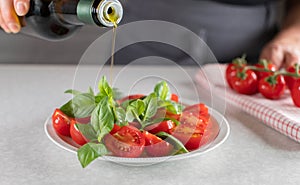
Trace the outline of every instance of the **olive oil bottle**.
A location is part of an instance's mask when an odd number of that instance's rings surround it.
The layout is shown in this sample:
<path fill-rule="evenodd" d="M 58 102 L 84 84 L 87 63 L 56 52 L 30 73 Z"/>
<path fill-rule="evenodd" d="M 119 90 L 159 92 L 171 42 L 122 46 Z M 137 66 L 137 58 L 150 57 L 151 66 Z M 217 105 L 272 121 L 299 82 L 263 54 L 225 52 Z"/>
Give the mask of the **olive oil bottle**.
<path fill-rule="evenodd" d="M 81 27 L 86 24 L 95 25 L 101 27 L 114 27 L 121 21 L 123 14 L 123 9 L 121 3 L 117 0 L 30 0 L 30 9 L 27 15 L 20 20 L 23 27 L 22 30 L 23 33 L 44 39 L 54 41 L 63 40 L 69 37 Z"/>

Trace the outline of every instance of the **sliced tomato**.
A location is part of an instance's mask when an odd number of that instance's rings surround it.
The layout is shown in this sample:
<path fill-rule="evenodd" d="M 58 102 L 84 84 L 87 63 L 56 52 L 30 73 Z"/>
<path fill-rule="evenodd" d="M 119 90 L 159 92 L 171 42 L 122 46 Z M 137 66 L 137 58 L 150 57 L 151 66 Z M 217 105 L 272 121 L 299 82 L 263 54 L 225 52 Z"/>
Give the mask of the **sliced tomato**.
<path fill-rule="evenodd" d="M 176 125 L 175 124 L 172 120 L 168 120 L 164 121 L 157 123 L 154 124 L 146 127 L 143 129 L 153 134 L 155 134 L 159 132 L 165 132 L 171 134 Z"/>
<path fill-rule="evenodd" d="M 300 79 L 299 79 L 295 81 L 291 90 L 291 94 L 293 102 L 297 107 L 300 107 Z"/>
<path fill-rule="evenodd" d="M 200 147 L 200 143 L 203 135 L 208 124 L 207 120 L 205 118 L 203 119 L 193 115 L 192 113 L 188 112 L 183 112 L 182 117 L 181 115 L 180 123 L 174 130 L 172 134 L 175 137 L 181 141 L 188 150 L 194 150 Z"/>
<path fill-rule="evenodd" d="M 152 157 L 157 157 L 166 156 L 170 154 L 174 147 L 169 143 L 163 140 L 155 135 L 152 134 L 146 131 L 144 131 L 143 134 L 145 138 L 145 149 L 148 155 Z"/>
<path fill-rule="evenodd" d="M 205 117 L 205 118 L 209 119 L 210 116 L 209 113 L 208 107 L 203 103 L 198 103 L 200 104 L 195 104 L 187 107 L 182 111 L 185 112 L 189 112 L 193 114 L 195 116 L 201 118 Z"/>
<path fill-rule="evenodd" d="M 132 100 L 144 98 L 146 96 L 143 94 L 133 94 L 135 95 L 130 95 L 123 98 L 119 100 L 117 100 L 118 105 L 119 104 L 123 104 L 122 103 L 128 100 Z"/>
<path fill-rule="evenodd" d="M 179 102 L 179 98 L 178 95 L 177 95 L 173 93 L 171 95 L 171 100 L 178 103 Z"/>
<path fill-rule="evenodd" d="M 172 119 L 177 120 L 179 121 L 181 114 L 175 114 L 166 110 L 165 108 L 162 108 L 158 109 L 156 113 L 153 117 L 152 119 L 154 120 L 155 119 L 159 119 L 163 120 L 164 118 L 168 118 Z"/>
<path fill-rule="evenodd" d="M 131 158 L 138 157 L 141 155 L 144 149 L 145 144 L 145 140 L 144 136 L 137 128 L 130 126 L 124 126 L 114 134 L 107 134 L 104 138 L 104 142 L 108 150 L 111 151 L 114 156 L 125 157 Z"/>
<path fill-rule="evenodd" d="M 116 124 L 114 124 L 114 126 L 112 130 L 111 129 L 110 134 L 114 134 L 121 129 L 121 126 L 120 126 Z"/>
<path fill-rule="evenodd" d="M 60 134 L 64 136 L 70 136 L 70 129 L 71 119 L 59 109 L 55 109 L 55 110 L 52 116 L 52 124 L 56 132 L 56 133 Z"/>
<path fill-rule="evenodd" d="M 75 120 L 73 119 L 71 120 L 70 133 L 71 137 L 77 144 L 82 145 L 86 144 L 88 141 L 88 140 L 79 130 L 76 124 L 77 123 L 79 123 Z"/>

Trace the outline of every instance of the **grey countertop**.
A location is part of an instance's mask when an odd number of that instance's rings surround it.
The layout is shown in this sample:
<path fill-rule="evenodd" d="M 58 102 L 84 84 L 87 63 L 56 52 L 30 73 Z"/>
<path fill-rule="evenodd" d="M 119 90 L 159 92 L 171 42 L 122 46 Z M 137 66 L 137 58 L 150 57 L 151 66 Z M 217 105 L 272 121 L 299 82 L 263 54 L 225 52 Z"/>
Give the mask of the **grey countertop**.
<path fill-rule="evenodd" d="M 230 136 L 224 143 L 217 148 L 200 156 L 172 162 L 165 162 L 153 165 L 136 167 L 117 164 L 110 162 L 97 160 L 85 169 L 81 167 L 74 154 L 58 147 L 48 139 L 44 131 L 44 124 L 46 120 L 52 113 L 55 107 L 59 106 L 71 97 L 62 93 L 66 90 L 73 87 L 84 91 L 90 85 L 94 85 L 99 76 L 108 75 L 109 67 L 100 70 L 99 66 L 94 66 L 52 65 L 1 65 L 0 67 L 0 82 L 1 86 L 0 95 L 0 150 L 0 185 L 66 184 L 79 185 L 86 184 L 106 184 L 143 185 L 158 184 L 173 185 L 180 184 L 195 185 L 203 184 L 207 185 L 224 184 L 233 185 L 268 184 L 272 185 L 291 184 L 296 185 L 300 184 L 300 144 L 266 126 L 256 119 L 234 107 L 226 107 L 225 116 L 228 120 L 231 128 Z M 118 66 L 114 69 L 115 79 L 115 86 L 126 92 L 147 91 L 153 87 L 144 82 L 160 78 L 169 80 L 173 89 L 177 90 L 186 99 L 194 100 L 202 96 L 195 94 L 192 79 L 194 74 L 198 69 L 190 67 L 183 68 L 164 66 Z"/>

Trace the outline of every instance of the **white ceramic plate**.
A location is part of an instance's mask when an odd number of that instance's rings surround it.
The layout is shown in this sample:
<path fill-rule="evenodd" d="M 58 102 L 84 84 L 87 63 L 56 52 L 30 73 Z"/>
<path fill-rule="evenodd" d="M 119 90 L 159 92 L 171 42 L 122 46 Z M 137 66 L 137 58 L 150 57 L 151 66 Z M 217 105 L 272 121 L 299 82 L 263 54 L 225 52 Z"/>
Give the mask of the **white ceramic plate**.
<path fill-rule="evenodd" d="M 208 136 L 204 136 L 201 142 L 207 142 L 198 149 L 188 153 L 180 154 L 171 156 L 161 157 L 156 157 L 126 158 L 110 156 L 104 156 L 97 159 L 104 160 L 120 164 L 129 165 L 139 166 L 148 165 L 154 164 L 166 161 L 172 161 L 179 160 L 201 155 L 214 149 L 222 144 L 228 137 L 230 132 L 230 128 L 227 120 L 220 113 L 213 109 L 209 107 L 209 113 L 210 111 L 212 123 L 210 128 L 213 133 Z M 77 149 L 79 146 L 68 137 L 60 136 L 56 133 L 53 127 L 51 118 L 49 118 L 45 121 L 44 127 L 46 134 L 50 140 L 58 146 L 72 153 L 76 153 Z"/>

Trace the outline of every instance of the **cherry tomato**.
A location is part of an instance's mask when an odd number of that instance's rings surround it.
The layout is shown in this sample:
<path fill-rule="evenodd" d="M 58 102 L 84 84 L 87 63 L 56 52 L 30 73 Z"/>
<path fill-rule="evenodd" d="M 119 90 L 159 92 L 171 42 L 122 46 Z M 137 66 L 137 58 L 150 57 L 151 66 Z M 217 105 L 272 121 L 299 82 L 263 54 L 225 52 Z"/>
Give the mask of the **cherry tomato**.
<path fill-rule="evenodd" d="M 171 134 L 175 137 L 181 141 L 188 150 L 192 150 L 196 149 L 200 147 L 200 142 L 207 126 L 209 124 L 206 120 L 198 118 L 191 113 L 187 112 L 183 112 L 180 122 L 182 122 L 173 130 L 175 131 Z"/>
<path fill-rule="evenodd" d="M 176 126 L 174 122 L 171 120 L 165 120 L 167 121 L 163 121 L 159 123 L 156 123 L 152 125 L 146 127 L 143 129 L 153 134 L 155 134 L 162 131 L 163 132 L 165 132 L 171 134 L 171 133 L 175 127 Z"/>
<path fill-rule="evenodd" d="M 293 86 L 294 82 L 298 79 L 296 77 L 288 76 L 284 76 L 286 83 L 287 86 L 289 90 L 291 90 Z M 289 66 L 286 70 L 288 71 L 286 72 L 295 73 L 296 71 L 295 66 Z M 300 69 L 299 72 L 300 74 Z"/>
<path fill-rule="evenodd" d="M 71 120 L 70 133 L 71 137 L 77 144 L 82 145 L 86 144 L 88 141 L 88 139 L 81 133 L 76 125 L 77 121 L 73 119 Z"/>
<path fill-rule="evenodd" d="M 245 63 L 237 64 L 234 62 L 229 64 L 228 64 L 226 68 L 225 74 L 226 80 L 230 88 L 233 88 L 232 83 L 232 78 L 236 76 L 237 72 L 241 69 L 246 66 Z M 243 58 L 242 60 L 244 60 Z"/>
<path fill-rule="evenodd" d="M 152 157 L 157 157 L 166 156 L 170 154 L 174 147 L 169 143 L 154 135 L 146 131 L 142 133 L 144 134 L 145 140 L 145 149 L 148 155 Z"/>
<path fill-rule="evenodd" d="M 248 70 L 244 73 L 240 73 L 243 75 L 238 75 L 238 74 L 234 77 L 232 79 L 232 83 L 233 89 L 237 92 L 241 94 L 245 94 L 250 95 L 257 93 L 258 89 L 258 81 L 257 76 L 254 71 L 250 70 Z"/>
<path fill-rule="evenodd" d="M 276 79 L 272 76 L 266 77 L 260 80 L 258 88 L 260 93 L 265 97 L 269 99 L 274 99 L 272 100 L 278 99 L 281 97 L 284 92 L 285 88 L 285 83 L 284 78 L 282 75 L 278 75 L 276 78 Z"/>
<path fill-rule="evenodd" d="M 140 99 L 145 97 L 145 95 L 141 94 L 133 94 L 135 95 L 130 95 L 123 98 L 119 100 L 117 100 L 118 105 L 119 104 L 123 104 L 122 103 L 128 100 Z"/>
<path fill-rule="evenodd" d="M 292 99 L 294 103 L 297 107 L 300 107 L 300 79 L 299 79 L 295 81 L 291 90 L 291 93 Z"/>
<path fill-rule="evenodd" d="M 277 70 L 277 67 L 273 64 L 269 62 L 268 61 L 266 68 L 267 66 L 267 69 L 272 71 L 273 72 L 269 72 L 255 71 L 255 72 L 258 78 L 258 80 L 262 79 L 271 75 Z M 262 63 L 259 63 L 255 65 L 257 68 L 265 69 L 264 64 Z"/>
<path fill-rule="evenodd" d="M 107 134 L 104 138 L 104 142 L 108 150 L 112 152 L 113 155 L 121 157 L 126 157 L 130 158 L 139 157 L 142 153 L 144 149 L 145 144 L 145 140 L 144 136 L 137 128 L 130 126 L 123 126 L 122 128 L 115 133 L 111 135 L 112 134 Z"/>
<path fill-rule="evenodd" d="M 70 127 L 71 119 L 66 115 L 59 109 L 55 109 L 55 110 L 52 116 L 52 124 L 54 128 L 57 133 L 62 135 L 65 136 L 70 136 Z"/>
<path fill-rule="evenodd" d="M 238 70 L 236 65 L 232 63 L 228 64 L 228 65 L 226 69 L 225 76 L 226 74 L 226 80 L 230 88 L 232 88 L 232 84 L 231 80 L 235 75 L 236 77 L 237 71 Z"/>
<path fill-rule="evenodd" d="M 208 117 L 210 117 L 208 108 L 205 104 L 201 103 L 197 104 L 195 104 L 187 107 L 182 111 L 185 112 L 189 112 L 193 114 L 195 116 L 201 118 L 199 117 L 204 117 L 208 119 L 210 118 Z"/>
<path fill-rule="evenodd" d="M 172 93 L 171 96 L 171 100 L 178 103 L 179 102 L 179 98 L 178 95 Z"/>

